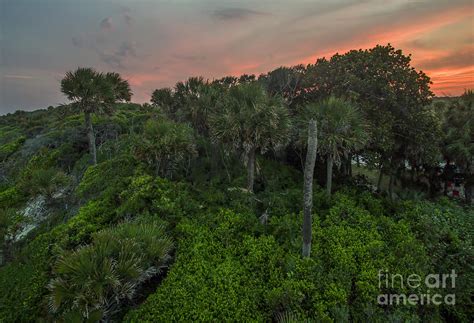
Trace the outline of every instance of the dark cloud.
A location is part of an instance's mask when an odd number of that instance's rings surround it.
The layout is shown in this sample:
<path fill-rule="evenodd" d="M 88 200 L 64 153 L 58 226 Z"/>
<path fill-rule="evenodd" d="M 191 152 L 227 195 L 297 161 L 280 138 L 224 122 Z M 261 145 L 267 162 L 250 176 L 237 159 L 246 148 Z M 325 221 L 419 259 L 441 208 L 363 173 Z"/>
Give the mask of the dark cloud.
<path fill-rule="evenodd" d="M 124 57 L 130 56 L 135 57 L 137 56 L 136 51 L 136 44 L 133 42 L 126 41 L 122 42 L 118 49 L 116 53 L 117 56 Z"/>
<path fill-rule="evenodd" d="M 303 8 L 299 9 L 300 13 L 292 18 L 291 22 L 295 23 L 305 19 L 312 19 L 326 15 L 335 13 L 341 10 L 347 9 L 359 5 L 371 2 L 372 0 L 347 0 L 349 1 L 335 2 L 323 2 L 316 5 L 309 3 L 305 6 Z"/>
<path fill-rule="evenodd" d="M 101 50 L 97 48 L 97 52 L 101 60 L 105 63 L 113 68 L 124 68 L 126 67 L 124 63 L 126 59 L 131 57 L 135 58 L 137 57 L 136 44 L 133 42 L 123 41 L 117 48 L 113 53 L 108 53 Z"/>
<path fill-rule="evenodd" d="M 101 21 L 100 26 L 101 30 L 107 31 L 112 29 L 113 25 L 112 24 L 112 18 L 110 17 L 106 17 L 108 18 L 105 18 Z"/>
<path fill-rule="evenodd" d="M 108 65 L 113 68 L 124 68 L 124 67 L 122 63 L 123 58 L 115 54 L 108 54 L 98 51 L 99 56 L 102 61 Z"/>
<path fill-rule="evenodd" d="M 469 49 L 451 53 L 449 55 L 434 59 L 428 60 L 423 61 L 420 65 L 423 69 L 432 70 L 443 68 L 458 68 L 467 67 L 473 65 L 474 59 L 474 48 L 469 48 Z"/>
<path fill-rule="evenodd" d="M 258 11 L 242 8 L 226 8 L 222 9 L 217 9 L 212 12 L 212 17 L 213 17 L 219 20 L 243 20 L 252 17 L 265 15 L 265 13 Z"/>

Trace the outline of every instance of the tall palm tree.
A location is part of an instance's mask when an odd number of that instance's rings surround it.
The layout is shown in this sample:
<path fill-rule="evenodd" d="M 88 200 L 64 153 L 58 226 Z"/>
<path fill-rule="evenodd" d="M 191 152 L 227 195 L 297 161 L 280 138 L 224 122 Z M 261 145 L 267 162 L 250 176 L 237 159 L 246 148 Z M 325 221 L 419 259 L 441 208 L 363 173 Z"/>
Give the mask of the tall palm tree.
<path fill-rule="evenodd" d="M 222 97 L 218 102 L 215 114 L 210 119 L 212 139 L 231 145 L 234 149 L 243 151 L 247 162 L 247 187 L 248 191 L 253 192 L 255 173 L 255 161 L 257 153 L 263 153 L 269 149 L 275 149 L 287 143 L 289 137 L 290 121 L 287 110 L 281 98 L 269 97 L 261 86 L 255 82 L 236 85 L 230 88 L 227 94 Z"/>
<path fill-rule="evenodd" d="M 89 142 L 89 149 L 91 154 L 93 165 L 97 164 L 96 141 L 91 118 L 91 114 L 103 111 L 110 111 L 113 103 L 124 101 L 130 101 L 132 93 L 129 85 L 127 81 L 122 79 L 118 73 L 99 73 L 91 68 L 78 68 L 77 70 L 67 72 L 61 83 L 61 90 L 69 100 L 73 101 L 72 106 L 76 109 L 84 113 L 85 121 Z"/>
<path fill-rule="evenodd" d="M 329 196 L 331 194 L 332 186 L 332 174 L 334 164 L 340 165 L 341 157 L 348 154 L 364 145 L 367 139 L 367 133 L 364 119 L 358 109 L 349 102 L 340 98 L 330 97 L 320 103 L 307 105 L 305 113 L 309 116 L 313 116 L 318 120 L 319 124 L 319 135 L 318 133 L 320 152 L 326 156 L 327 166 L 327 174 L 326 189 Z"/>

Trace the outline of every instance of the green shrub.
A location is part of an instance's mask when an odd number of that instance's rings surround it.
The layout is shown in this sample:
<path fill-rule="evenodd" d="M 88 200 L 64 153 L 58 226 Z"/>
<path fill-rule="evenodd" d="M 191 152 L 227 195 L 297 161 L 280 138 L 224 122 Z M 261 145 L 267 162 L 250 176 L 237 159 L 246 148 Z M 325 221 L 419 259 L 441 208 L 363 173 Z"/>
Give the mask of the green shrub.
<path fill-rule="evenodd" d="M 0 268 L 0 321 L 5 322 L 33 322 L 39 318 L 48 316 L 45 311 L 46 305 L 44 298 L 49 277 L 49 268 L 51 261 L 52 252 L 51 247 L 57 237 L 53 231 L 39 236 L 29 243 L 25 249 L 19 255 L 16 260 Z"/>
<path fill-rule="evenodd" d="M 191 215 L 198 207 L 189 193 L 185 184 L 177 183 L 158 177 L 156 178 L 148 175 L 134 176 L 127 188 L 120 195 L 121 205 L 117 208 L 117 212 L 123 216 L 146 214 L 164 219 L 175 225 L 182 217 Z"/>
<path fill-rule="evenodd" d="M 286 277 L 279 286 L 271 291 L 269 304 L 273 311 L 281 315 L 290 312 L 301 321 L 312 319 L 319 321 L 363 321 L 395 315 L 396 308 L 384 309 L 377 306 L 377 295 L 388 292 L 385 288 L 379 288 L 378 270 L 387 270 L 392 273 L 398 273 L 406 277 L 411 274 L 425 275 L 429 267 L 426 251 L 416 238 L 405 221 L 397 221 L 379 214 L 371 214 L 368 210 L 378 203 L 365 196 L 366 203 L 360 203 L 360 199 L 352 196 L 339 193 L 333 196 L 329 211 L 315 209 L 319 213 L 323 213 L 325 217 L 314 216 L 313 221 L 313 239 L 311 259 L 303 259 L 299 257 L 301 245 L 301 215 L 291 215 L 270 219 L 270 231 L 289 251 L 286 264 Z M 397 314 L 406 319 L 417 314 L 415 309 L 407 307 Z M 408 293 L 406 287 L 395 286 L 392 293 Z M 367 209 L 361 204 L 368 205 Z"/>
<path fill-rule="evenodd" d="M 17 187 L 13 186 L 14 187 L 9 187 L 4 189 L 0 191 L 0 205 L 5 208 L 18 206 L 20 204 L 25 201 L 25 197 L 22 193 Z"/>
<path fill-rule="evenodd" d="M 14 153 L 22 146 L 26 139 L 26 137 L 22 136 L 21 136 L 10 142 L 0 146 L 0 160 L 5 160 Z"/>
<path fill-rule="evenodd" d="M 22 191 L 31 196 L 34 196 L 39 194 L 45 196 L 49 200 L 53 199 L 54 194 L 66 186 L 71 182 L 71 178 L 59 169 L 54 168 L 41 168 L 33 169 L 26 175 L 22 177 L 21 181 L 18 185 Z"/>
<path fill-rule="evenodd" d="M 256 237 L 247 235 L 249 225 L 257 226 L 256 218 L 238 214 L 228 211 L 222 211 L 210 220 L 202 219 L 198 222 L 194 220 L 184 220 L 177 228 L 181 236 L 176 263 L 172 267 L 167 277 L 156 293 L 150 296 L 144 304 L 127 315 L 126 321 L 227 321 L 231 319 L 237 321 L 264 321 L 272 317 L 271 309 L 265 305 L 267 292 L 279 284 L 283 277 L 280 265 L 282 258 L 282 250 L 271 236 Z M 201 223 L 214 221 L 212 228 Z"/>
<path fill-rule="evenodd" d="M 88 167 L 83 176 L 77 188 L 77 193 L 80 198 L 95 198 L 99 196 L 105 197 L 106 196 L 110 197 L 118 192 L 125 189 L 129 183 L 135 171 L 136 163 L 130 156 L 119 156 L 113 159 L 102 162 L 97 165 Z"/>
<path fill-rule="evenodd" d="M 436 274 L 448 274 L 454 269 L 457 275 L 455 288 L 451 289 L 449 285 L 445 293 L 454 293 L 456 297 L 456 306 L 441 304 L 440 311 L 446 320 L 466 322 L 474 316 L 474 271 L 474 209 L 463 208 L 445 199 L 435 203 L 425 201 L 417 202 L 407 202 L 403 205 L 403 209 L 399 216 L 409 223 L 418 238 L 426 248 L 429 256 L 430 272 Z"/>

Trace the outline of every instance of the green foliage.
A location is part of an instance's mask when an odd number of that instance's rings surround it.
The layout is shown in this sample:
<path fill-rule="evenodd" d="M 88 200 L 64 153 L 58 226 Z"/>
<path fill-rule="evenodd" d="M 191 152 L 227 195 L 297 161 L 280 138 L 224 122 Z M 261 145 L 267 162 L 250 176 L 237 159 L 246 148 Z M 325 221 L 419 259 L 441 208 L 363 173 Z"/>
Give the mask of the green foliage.
<path fill-rule="evenodd" d="M 126 321 L 261 321 L 336 322 L 467 321 L 474 316 L 472 302 L 474 290 L 473 209 L 461 207 L 445 199 L 428 202 L 420 192 L 406 189 L 395 202 L 373 194 L 363 177 L 338 180 L 337 191 L 331 199 L 320 187 L 315 177 L 313 199 L 313 238 L 311 258 L 301 259 L 302 165 L 298 164 L 306 149 L 298 145 L 299 123 L 291 121 L 314 116 L 319 121 L 319 152 L 344 161 L 344 170 L 334 172 L 348 176 L 349 153 L 358 153 L 362 163 L 398 177 L 407 163 L 420 173 L 438 165 L 440 147 L 445 157 L 455 162 L 465 177 L 472 182 L 472 92 L 430 106 L 429 77 L 410 67 L 410 57 L 388 45 L 318 60 L 315 65 L 280 68 L 260 76 L 225 77 L 211 82 L 197 76 L 176 84 L 174 88 L 154 91 L 151 105 L 126 104 L 132 94 L 128 84 L 116 73 L 103 74 L 83 68 L 67 73 L 60 87 L 73 104 L 31 112 L 20 112 L 0 117 L 0 238 L 7 263 L 0 267 L 0 322 L 41 320 L 74 321 L 120 320 L 129 310 Z M 407 276 L 412 274 L 449 273 L 453 268 L 458 275 L 455 289 L 441 292 L 455 292 L 457 306 L 377 306 L 378 293 L 425 293 L 424 287 L 415 291 L 407 286 L 379 287 L 379 269 Z M 39 194 L 52 198 L 61 192 L 61 203 L 47 203 L 48 219 L 19 242 L 13 242 L 29 198 Z M 175 261 L 168 271 L 150 281 L 169 260 L 170 240 L 163 235 L 165 226 L 178 242 Z M 97 140 L 99 163 L 89 167 L 88 145 Z M 249 177 L 256 180 L 246 190 L 241 157 L 246 159 Z M 295 145 L 279 150 L 291 139 Z M 113 117 L 97 114 L 114 110 Z M 318 159 L 317 173 L 321 173 L 322 162 Z M 84 127 L 85 111 L 88 141 Z"/>
<path fill-rule="evenodd" d="M 426 74 L 411 67 L 411 57 L 389 45 L 384 46 L 378 45 L 373 48 L 365 50 L 352 50 L 344 54 L 336 54 L 328 60 L 324 58 L 317 60 L 316 64 L 308 66 L 305 85 L 310 91 L 305 95 L 310 102 L 333 95 L 349 99 L 357 104 L 370 125 L 370 138 L 368 151 L 375 154 L 384 161 L 391 157 L 391 165 L 384 165 L 388 168 L 395 169 L 400 166 L 402 159 L 415 160 L 420 163 L 430 161 L 436 158 L 438 138 L 440 138 L 439 127 L 435 118 L 426 110 L 434 94 L 429 89 L 430 79 Z"/>
<path fill-rule="evenodd" d="M 474 292 L 474 230 L 474 210 L 460 207 L 446 200 L 435 203 L 425 201 L 417 202 L 405 202 L 403 210 L 399 216 L 409 222 L 413 230 L 426 249 L 430 257 L 430 270 L 434 273 L 445 274 L 455 270 L 457 275 L 455 289 L 448 288 L 447 293 L 456 293 L 456 306 L 441 305 L 443 311 L 447 313 L 446 318 L 456 321 L 468 321 L 474 314 L 472 296 Z"/>
<path fill-rule="evenodd" d="M 65 173 L 60 170 L 53 168 L 42 168 L 38 169 L 33 169 L 25 176 L 23 176 L 21 182 L 17 185 L 19 185 L 20 189 L 31 196 L 34 196 L 38 194 L 44 195 L 47 199 L 51 200 L 55 193 L 69 184 L 70 179 Z"/>
<path fill-rule="evenodd" d="M 191 215 L 197 207 L 190 194 L 188 193 L 186 185 L 178 183 L 174 183 L 162 178 L 154 178 L 148 175 L 138 176 L 133 178 L 127 189 L 120 194 L 120 198 L 122 202 L 121 206 L 117 208 L 117 212 L 124 216 L 143 214 L 153 217 L 161 218 L 166 220 L 175 225 L 182 217 Z"/>
<path fill-rule="evenodd" d="M 256 149 L 263 153 L 267 150 L 284 146 L 287 142 L 291 123 L 286 109 L 282 101 L 276 97 L 270 98 L 265 92 L 261 86 L 256 83 L 250 83 L 232 87 L 229 91 L 228 95 L 222 97 L 218 104 L 217 112 L 211 117 L 211 131 L 213 138 L 237 149 L 241 149 L 248 151 L 252 149 Z"/>
<path fill-rule="evenodd" d="M 88 167 L 83 176 L 82 179 L 77 188 L 77 195 L 83 198 L 91 198 L 101 196 L 112 196 L 116 193 L 126 188 L 130 180 L 130 178 L 135 172 L 136 163 L 131 156 L 118 156 L 118 157 L 105 161 L 97 165 Z"/>
<path fill-rule="evenodd" d="M 16 206 L 22 202 L 24 201 L 24 196 L 20 190 L 19 191 L 17 187 L 9 187 L 0 191 L 0 205 L 3 207 L 12 207 Z"/>
<path fill-rule="evenodd" d="M 91 68 L 79 68 L 76 70 L 67 72 L 61 83 L 61 91 L 66 95 L 69 100 L 74 101 L 76 106 L 82 111 L 89 112 L 95 112 L 102 109 L 107 109 L 109 104 L 119 101 L 129 101 L 131 97 L 131 91 L 128 82 L 122 79 L 118 73 L 99 73 Z"/>
<path fill-rule="evenodd" d="M 57 316 L 67 319 L 75 318 L 81 320 L 96 321 L 109 318 L 118 312 L 123 301 L 133 299 L 140 285 L 151 277 L 158 274 L 169 259 L 172 246 L 172 242 L 164 233 L 163 228 L 155 223 L 126 223 L 118 226 L 100 231 L 94 234 L 92 244 L 78 249 L 72 252 L 66 252 L 62 253 L 53 268 L 54 277 L 47 287 L 51 290 L 50 301 L 51 311 Z"/>
<path fill-rule="evenodd" d="M 357 149 L 361 149 L 367 140 L 367 127 L 361 114 L 357 108 L 349 102 L 335 97 L 330 97 L 318 104 L 307 105 L 303 112 L 303 117 L 305 120 L 314 119 L 318 121 L 318 151 L 326 155 L 331 155 L 335 162 L 339 164 L 342 154 L 347 154 Z"/>
<path fill-rule="evenodd" d="M 380 214 L 372 214 L 358 201 L 347 195 L 338 193 L 333 197 L 328 213 L 316 208 L 320 216 L 313 218 L 313 245 L 310 259 L 297 257 L 301 244 L 300 228 L 301 216 L 292 215 L 270 218 L 270 231 L 283 244 L 287 246 L 288 254 L 286 265 L 286 278 L 279 287 L 272 291 L 271 306 L 278 313 L 290 312 L 301 321 L 312 319 L 319 321 L 333 320 L 338 321 L 362 321 L 380 319 L 392 315 L 394 308 L 383 310 L 376 306 L 377 296 L 388 291 L 378 286 L 378 270 L 384 269 L 407 276 L 411 274 L 418 274 L 422 276 L 428 272 L 429 263 L 426 251 L 413 234 L 408 223 L 391 219 Z M 411 309 L 404 308 L 401 317 L 407 318 L 417 313 Z M 396 286 L 392 293 L 407 293 L 406 287 Z M 366 195 L 362 201 L 372 209 L 375 202 L 368 203 Z"/>
<path fill-rule="evenodd" d="M 180 170 L 187 167 L 185 163 L 191 159 L 196 154 L 195 141 L 192 130 L 185 125 L 180 124 L 164 119 L 159 120 L 150 120 L 146 122 L 143 134 L 136 136 L 133 151 L 136 157 L 147 164 L 154 171 L 157 176 L 170 177 L 170 178 Z"/>
<path fill-rule="evenodd" d="M 5 160 L 14 153 L 22 146 L 26 139 L 26 137 L 22 136 L 10 142 L 0 146 L 0 161 L 4 161 Z"/>
<path fill-rule="evenodd" d="M 56 232 L 49 232 L 38 237 L 28 244 L 26 248 L 21 252 L 18 259 L 0 268 L 0 319 L 9 322 L 31 322 L 36 320 L 41 317 L 46 317 L 44 296 L 46 292 L 46 286 L 48 282 L 49 276 L 48 272 L 51 261 L 51 247 L 54 243 L 56 237 Z"/>
<path fill-rule="evenodd" d="M 196 221 L 184 221 L 178 227 L 181 237 L 177 259 L 166 279 L 156 292 L 139 308 L 129 313 L 125 321 L 226 321 L 230 318 L 237 321 L 261 321 L 271 318 L 271 313 L 264 306 L 267 293 L 273 286 L 277 286 L 283 277 L 279 264 L 282 255 L 281 250 L 273 238 L 267 236 L 255 237 L 245 234 L 249 217 L 228 211 L 223 211 L 212 217 L 214 223 L 212 229 L 203 225 Z M 253 217 L 253 226 L 258 225 Z"/>

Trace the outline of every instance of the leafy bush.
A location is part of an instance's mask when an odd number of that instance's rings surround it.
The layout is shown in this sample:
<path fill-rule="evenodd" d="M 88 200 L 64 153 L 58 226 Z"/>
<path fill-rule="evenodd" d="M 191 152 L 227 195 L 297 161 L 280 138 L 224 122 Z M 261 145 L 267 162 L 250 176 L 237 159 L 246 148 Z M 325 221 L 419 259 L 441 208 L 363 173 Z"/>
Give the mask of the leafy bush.
<path fill-rule="evenodd" d="M 25 199 L 24 193 L 23 195 L 21 191 L 19 191 L 17 187 L 13 186 L 14 187 L 9 187 L 4 189 L 0 191 L 0 205 L 3 207 L 13 207 L 17 206 L 22 203 Z"/>
<path fill-rule="evenodd" d="M 96 165 L 88 167 L 83 176 L 78 186 L 76 191 L 79 197 L 84 198 L 96 198 L 100 196 L 104 197 L 106 196 L 110 197 L 118 192 L 125 189 L 129 183 L 131 177 L 135 173 L 136 163 L 130 156 L 119 156 L 116 158 L 108 160 Z"/>
<path fill-rule="evenodd" d="M 192 214 L 198 207 L 188 192 L 187 185 L 173 182 L 159 177 L 155 178 L 148 175 L 142 175 L 133 177 L 127 189 L 120 193 L 121 205 L 117 208 L 117 212 L 124 216 L 143 214 L 164 219 L 175 225 L 184 216 Z"/>
<path fill-rule="evenodd" d="M 455 289 L 447 288 L 446 292 L 456 294 L 456 307 L 442 304 L 440 309 L 446 320 L 459 321 L 467 321 L 474 316 L 473 296 L 474 292 L 474 210 L 458 206 L 444 198 L 437 203 L 424 201 L 420 202 L 407 202 L 403 205 L 403 209 L 399 216 L 409 223 L 418 238 L 426 248 L 429 255 L 430 272 L 437 274 L 445 274 L 455 270 L 457 275 Z"/>
<path fill-rule="evenodd" d="M 55 230 L 39 236 L 28 244 L 21 252 L 15 261 L 9 263 L 5 266 L 0 268 L 0 320 L 7 322 L 32 322 L 36 320 L 40 317 L 46 317 L 44 297 L 46 293 L 46 286 L 48 282 L 49 270 L 51 259 L 51 247 L 54 243 L 54 239 L 57 238 Z"/>
<path fill-rule="evenodd" d="M 291 215 L 270 219 L 270 230 L 284 245 L 288 246 L 288 255 L 286 265 L 286 279 L 282 281 L 279 287 L 271 291 L 270 303 L 275 312 L 283 316 L 289 311 L 302 322 L 306 319 L 345 321 L 351 320 L 362 321 L 395 315 L 393 309 L 383 309 L 377 306 L 377 296 L 387 291 L 379 288 L 378 271 L 383 270 L 401 274 L 406 277 L 411 274 L 418 274 L 422 276 L 428 272 L 428 260 L 426 251 L 411 231 L 408 223 L 368 212 L 357 200 L 348 195 L 337 193 L 332 199 L 328 213 L 316 209 L 321 215 L 313 218 L 313 239 L 311 259 L 301 259 L 299 255 L 301 246 L 301 216 Z M 406 319 L 415 315 L 414 309 L 404 308 L 398 315 Z M 394 293 L 407 292 L 406 287 L 396 286 Z M 366 201 L 370 208 L 377 203 Z"/>
<path fill-rule="evenodd" d="M 267 292 L 279 284 L 283 277 L 280 264 L 283 255 L 281 249 L 271 236 L 254 237 L 246 234 L 258 225 L 256 217 L 236 214 L 230 211 L 222 211 L 214 217 L 203 217 L 199 222 L 195 220 L 184 220 L 177 228 L 181 236 L 177 259 L 167 277 L 156 293 L 150 296 L 144 304 L 127 315 L 126 321 L 225 321 L 231 318 L 237 321 L 262 321 L 271 318 L 272 314 L 265 302 Z M 208 222 L 212 227 L 201 224 Z"/>
<path fill-rule="evenodd" d="M 22 146 L 26 139 L 26 137 L 22 136 L 10 142 L 0 146 L 0 160 L 2 160 L 2 161 L 6 159 L 14 153 Z"/>

